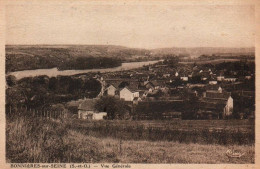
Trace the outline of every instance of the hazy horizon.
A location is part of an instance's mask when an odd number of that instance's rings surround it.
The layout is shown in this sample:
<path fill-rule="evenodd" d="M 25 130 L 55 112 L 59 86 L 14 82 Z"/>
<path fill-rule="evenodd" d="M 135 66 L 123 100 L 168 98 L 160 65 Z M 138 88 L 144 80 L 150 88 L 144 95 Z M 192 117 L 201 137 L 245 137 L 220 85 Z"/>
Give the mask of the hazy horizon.
<path fill-rule="evenodd" d="M 5 44 L 5 46 L 110 46 L 121 47 L 133 49 L 141 49 L 150 50 L 159 49 L 182 48 L 192 49 L 193 48 L 224 48 L 229 49 L 227 48 L 240 49 L 245 48 L 247 49 L 251 48 L 255 48 L 255 46 L 241 47 L 224 47 L 222 46 L 218 47 L 206 46 L 183 47 L 179 46 L 181 47 L 172 46 L 166 47 L 150 48 L 133 47 L 126 46 L 122 45 L 108 44 Z"/>
<path fill-rule="evenodd" d="M 101 5 L 96 4 L 82 6 L 69 4 L 59 5 L 7 5 L 6 12 L 6 44 L 11 45 L 108 45 L 122 46 L 132 48 L 150 49 L 165 48 L 194 48 L 198 47 L 227 48 L 250 48 L 254 47 L 254 6 L 246 5 L 196 5 L 173 5 L 169 6 L 163 5 Z"/>

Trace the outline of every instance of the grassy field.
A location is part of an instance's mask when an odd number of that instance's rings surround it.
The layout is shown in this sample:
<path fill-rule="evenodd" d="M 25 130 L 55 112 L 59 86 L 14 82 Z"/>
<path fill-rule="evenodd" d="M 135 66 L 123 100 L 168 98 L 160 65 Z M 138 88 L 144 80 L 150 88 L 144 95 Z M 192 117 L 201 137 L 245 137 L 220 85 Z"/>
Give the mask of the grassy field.
<path fill-rule="evenodd" d="M 88 121 L 76 119 L 68 122 L 67 124 L 70 128 L 82 133 L 96 137 L 102 138 L 107 137 L 111 137 L 124 140 L 138 140 L 161 141 L 177 141 L 181 143 L 191 143 L 210 144 L 231 145 L 236 144 L 241 145 L 248 144 L 246 145 L 254 144 L 255 137 L 254 128 L 254 120 L 186 120 L 180 120 L 158 121 L 124 121 L 120 120 L 108 121 Z"/>
<path fill-rule="evenodd" d="M 89 126 L 102 125 L 117 126 L 121 128 L 124 127 L 131 127 L 135 128 L 138 126 L 142 126 L 145 128 L 149 128 L 149 127 L 165 129 L 166 128 L 175 129 L 190 130 L 199 129 L 197 130 L 206 129 L 213 129 L 234 130 L 238 130 L 245 131 L 254 130 L 255 122 L 253 119 L 251 120 L 246 119 L 242 120 L 235 120 L 237 119 L 231 120 L 182 120 L 178 119 L 168 120 L 140 120 L 132 121 L 126 120 L 100 121 L 89 121 L 77 119 L 73 119 L 72 123 L 78 123 L 76 124 L 82 125 L 86 127 Z"/>
<path fill-rule="evenodd" d="M 11 120 L 7 118 L 6 129 L 6 154 L 7 162 L 21 162 L 25 163 L 32 162 L 68 162 L 78 163 L 82 162 L 97 163 L 105 162 L 110 163 L 191 163 L 254 163 L 254 144 L 240 145 L 236 144 L 230 145 L 188 143 L 180 143 L 179 141 L 149 140 L 142 136 L 141 139 L 125 139 L 116 137 L 113 135 L 98 135 L 97 132 L 90 132 L 88 126 L 97 126 L 103 123 L 108 126 L 113 124 L 119 127 L 130 125 L 136 125 L 136 123 L 153 125 L 163 123 L 159 121 L 148 122 L 142 121 L 133 122 L 129 121 L 114 121 L 90 122 L 79 120 L 72 121 L 68 120 L 31 119 L 29 118 L 21 117 Z M 229 159 L 225 154 L 228 149 L 235 149 L 246 154 L 238 159 Z M 238 122 L 232 122 L 236 124 L 243 122 L 246 127 L 248 123 L 244 121 Z M 187 123 L 194 123 L 196 122 L 183 121 L 183 126 Z M 78 125 L 85 127 L 85 133 L 83 128 L 79 129 Z M 221 123 L 226 124 L 223 120 Z M 210 121 L 208 124 L 212 124 Z M 90 128 L 93 130 L 96 128 Z"/>

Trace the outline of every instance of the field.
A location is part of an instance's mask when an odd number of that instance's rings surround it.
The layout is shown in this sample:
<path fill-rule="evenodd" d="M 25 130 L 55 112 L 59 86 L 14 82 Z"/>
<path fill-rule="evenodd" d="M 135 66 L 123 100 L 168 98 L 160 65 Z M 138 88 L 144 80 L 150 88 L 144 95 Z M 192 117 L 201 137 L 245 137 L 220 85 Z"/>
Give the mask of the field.
<path fill-rule="evenodd" d="M 250 145 L 254 144 L 255 137 L 254 128 L 254 121 L 248 120 L 218 120 L 184 120 L 162 121 L 104 121 L 98 121 L 96 122 L 80 120 L 76 119 L 75 121 L 71 121 L 67 124 L 70 128 L 82 133 L 96 137 L 102 138 L 105 137 L 111 137 L 124 140 L 138 140 L 161 141 L 176 141 L 182 143 L 191 143 L 210 144 L 231 145 L 235 144 L 239 145 L 243 145 L 245 144 Z"/>
<path fill-rule="evenodd" d="M 80 120 L 58 119 L 58 120 L 21 117 L 13 119 L 7 119 L 6 132 L 6 154 L 7 162 L 68 162 L 81 162 L 102 163 L 100 162 L 114 163 L 118 162 L 123 163 L 254 163 L 254 140 L 249 141 L 242 140 L 246 138 L 255 124 L 247 120 L 217 121 L 122 121 L 103 121 L 97 122 Z M 241 142 L 236 142 L 230 137 L 232 142 L 214 142 L 215 137 L 225 137 L 229 134 L 236 136 L 229 129 L 228 124 L 234 128 L 238 127 L 248 132 L 240 132 Z M 171 132 L 165 133 L 166 126 L 173 128 L 189 128 L 189 130 L 193 128 L 203 131 L 205 135 L 197 135 L 196 137 L 200 139 L 194 139 L 195 135 L 189 138 L 187 133 L 183 130 L 178 133 L 176 129 Z M 225 128 L 225 134 L 213 136 L 200 128 L 204 125 L 207 130 L 217 123 L 219 127 Z M 238 159 L 230 159 L 225 154 L 228 149 L 233 149 L 246 154 Z M 209 137 L 209 140 L 200 140 L 204 137 Z M 174 133 L 179 137 L 173 137 Z M 151 134 L 147 133 L 146 127 Z M 148 129 L 153 127 L 157 129 Z M 172 138 L 171 142 L 168 138 Z"/>

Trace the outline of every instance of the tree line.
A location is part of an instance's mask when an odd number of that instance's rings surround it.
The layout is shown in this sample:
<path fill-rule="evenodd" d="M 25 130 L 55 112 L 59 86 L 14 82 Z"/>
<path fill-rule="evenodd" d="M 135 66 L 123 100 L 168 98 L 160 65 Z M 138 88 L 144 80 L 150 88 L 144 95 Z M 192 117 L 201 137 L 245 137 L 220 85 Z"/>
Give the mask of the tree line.
<path fill-rule="evenodd" d="M 14 76 L 11 75 L 6 77 L 6 80 L 8 88 L 6 90 L 6 107 L 8 111 L 10 108 L 15 109 L 24 105 L 28 107 L 28 108 L 41 109 L 49 107 L 55 104 L 68 102 L 68 101 L 81 99 L 85 97 L 88 98 L 92 98 L 96 97 L 99 93 L 101 89 L 101 84 L 96 79 L 90 78 L 84 78 L 69 76 L 48 77 L 48 76 L 27 77 L 20 80 L 16 80 Z"/>
<path fill-rule="evenodd" d="M 116 67 L 121 65 L 121 60 L 117 58 L 99 57 L 88 57 L 90 56 L 82 57 L 76 57 L 60 56 L 56 57 L 48 56 L 44 56 L 38 55 L 32 56 L 12 54 L 7 54 L 6 57 L 6 72 L 10 72 L 23 70 L 44 69 L 52 68 L 56 67 L 60 70 L 69 70 L 73 69 L 80 70 L 88 69 L 103 68 L 107 68 Z"/>

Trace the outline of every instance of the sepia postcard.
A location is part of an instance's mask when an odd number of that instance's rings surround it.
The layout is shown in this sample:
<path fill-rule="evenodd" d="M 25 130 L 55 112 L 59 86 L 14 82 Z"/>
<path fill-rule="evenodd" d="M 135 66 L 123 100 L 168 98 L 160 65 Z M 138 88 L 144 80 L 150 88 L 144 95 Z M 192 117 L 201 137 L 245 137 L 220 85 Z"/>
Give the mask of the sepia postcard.
<path fill-rule="evenodd" d="M 14 0 L 16 1 L 0 1 L 1 79 L 1 92 L 0 97 L 2 118 L 0 118 L 1 142 L 0 168 L 34 168 L 105 169 L 141 168 L 180 169 L 189 168 L 230 169 L 259 169 L 259 116 L 258 111 L 259 65 L 257 59 L 259 57 L 260 3 L 255 1 L 232 0 L 228 1 L 216 0 L 177 0 L 173 1 L 141 0 L 107 0 L 94 1 L 70 0 Z"/>

